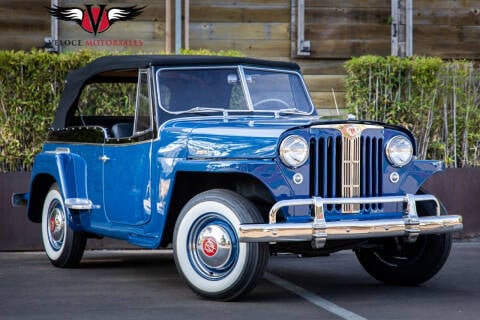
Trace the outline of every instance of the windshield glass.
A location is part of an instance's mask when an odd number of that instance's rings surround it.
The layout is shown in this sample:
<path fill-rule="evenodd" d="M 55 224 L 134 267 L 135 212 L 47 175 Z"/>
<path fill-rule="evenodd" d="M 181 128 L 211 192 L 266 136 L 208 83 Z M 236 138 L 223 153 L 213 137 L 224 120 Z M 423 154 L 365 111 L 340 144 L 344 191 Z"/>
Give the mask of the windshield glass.
<path fill-rule="evenodd" d="M 268 110 L 275 111 L 287 109 L 288 111 L 297 110 L 303 112 L 311 112 L 311 106 L 307 97 L 300 78 L 297 73 L 291 73 L 257 69 L 245 69 L 245 77 L 254 110 Z"/>
<path fill-rule="evenodd" d="M 214 69 L 165 69 L 157 72 L 157 81 L 161 106 L 166 110 L 172 112 L 181 112 L 189 110 L 202 108 L 217 109 L 242 110 L 248 110 L 248 108 L 239 78 L 238 69 L 234 68 L 216 68 Z"/>
<path fill-rule="evenodd" d="M 309 113 L 313 110 L 302 81 L 300 75 L 294 72 L 249 68 L 227 67 L 218 67 L 214 68 L 177 68 L 159 69 L 156 74 L 160 106 L 165 110 L 172 113 L 218 112 L 257 111 L 282 112 L 286 110 L 290 113 L 300 112 Z"/>

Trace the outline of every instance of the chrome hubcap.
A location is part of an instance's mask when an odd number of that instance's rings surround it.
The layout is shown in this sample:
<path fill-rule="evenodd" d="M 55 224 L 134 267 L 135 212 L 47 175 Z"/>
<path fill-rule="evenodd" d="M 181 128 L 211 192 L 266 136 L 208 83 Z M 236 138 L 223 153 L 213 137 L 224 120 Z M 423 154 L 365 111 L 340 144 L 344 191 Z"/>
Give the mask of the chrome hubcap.
<path fill-rule="evenodd" d="M 230 236 L 226 230 L 220 225 L 208 225 L 200 231 L 197 241 L 196 249 L 199 259 L 207 266 L 211 268 L 222 268 L 228 262 L 232 252 L 232 245 Z"/>
<path fill-rule="evenodd" d="M 217 280 L 221 279 L 229 274 L 235 265 L 238 258 L 239 243 L 234 230 L 231 225 L 220 216 L 214 213 L 209 213 L 197 220 L 192 226 L 188 239 L 188 246 L 187 250 L 190 261 L 196 272 L 206 279 L 213 280 Z"/>
<path fill-rule="evenodd" d="M 58 250 L 61 248 L 64 240 L 65 228 L 65 217 L 62 209 L 58 207 L 60 203 L 52 203 L 51 209 L 50 209 L 48 217 L 48 235 L 49 241 L 53 249 Z"/>

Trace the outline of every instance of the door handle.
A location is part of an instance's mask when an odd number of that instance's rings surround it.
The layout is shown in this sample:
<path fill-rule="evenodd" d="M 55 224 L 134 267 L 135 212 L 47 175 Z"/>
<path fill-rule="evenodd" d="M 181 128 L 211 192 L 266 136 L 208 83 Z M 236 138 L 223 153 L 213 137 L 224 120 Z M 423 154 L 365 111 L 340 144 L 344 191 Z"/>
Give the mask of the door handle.
<path fill-rule="evenodd" d="M 99 161 L 100 160 L 104 162 L 106 162 L 110 160 L 110 158 L 108 156 L 104 155 L 103 155 L 99 157 Z"/>

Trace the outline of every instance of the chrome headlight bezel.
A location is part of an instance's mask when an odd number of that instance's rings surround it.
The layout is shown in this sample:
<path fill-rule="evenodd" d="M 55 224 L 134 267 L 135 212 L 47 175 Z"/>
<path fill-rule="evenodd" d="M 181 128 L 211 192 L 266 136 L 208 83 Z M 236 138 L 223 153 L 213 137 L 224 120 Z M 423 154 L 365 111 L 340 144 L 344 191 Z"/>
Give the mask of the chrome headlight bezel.
<path fill-rule="evenodd" d="M 400 135 L 396 135 L 387 142 L 385 149 L 385 153 L 390 163 L 395 167 L 402 167 L 410 163 L 413 157 L 413 145 L 411 141 L 407 137 Z"/>
<path fill-rule="evenodd" d="M 306 140 L 302 137 L 298 135 L 291 135 L 285 138 L 284 138 L 280 145 L 279 150 L 279 156 L 283 164 L 291 168 L 297 168 L 303 165 L 308 160 L 309 156 L 309 146 Z"/>

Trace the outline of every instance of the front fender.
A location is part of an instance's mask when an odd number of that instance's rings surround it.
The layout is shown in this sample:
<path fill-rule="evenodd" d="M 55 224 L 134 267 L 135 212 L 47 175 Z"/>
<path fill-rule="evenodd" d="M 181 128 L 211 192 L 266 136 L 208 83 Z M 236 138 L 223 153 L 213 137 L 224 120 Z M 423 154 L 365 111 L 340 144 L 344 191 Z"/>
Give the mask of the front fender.
<path fill-rule="evenodd" d="M 52 184 L 56 182 L 58 184 L 64 199 L 71 198 L 87 198 L 86 179 L 86 163 L 79 155 L 68 152 L 46 152 L 36 155 L 30 183 L 30 193 L 27 208 L 28 218 L 34 222 L 40 222 L 44 198 Z M 68 208 L 65 208 L 68 216 L 68 220 L 71 224 L 72 220 Z"/>
<path fill-rule="evenodd" d="M 404 193 L 410 193 L 415 194 L 426 181 L 433 175 L 439 172 L 445 171 L 444 164 L 442 161 L 428 160 L 415 160 L 410 167 L 406 176 L 406 179 L 402 182 L 400 190 Z"/>

